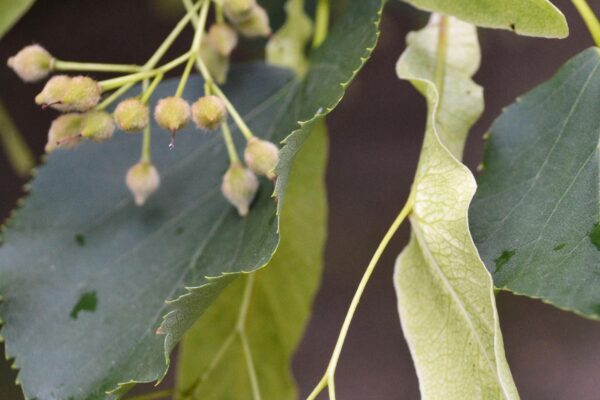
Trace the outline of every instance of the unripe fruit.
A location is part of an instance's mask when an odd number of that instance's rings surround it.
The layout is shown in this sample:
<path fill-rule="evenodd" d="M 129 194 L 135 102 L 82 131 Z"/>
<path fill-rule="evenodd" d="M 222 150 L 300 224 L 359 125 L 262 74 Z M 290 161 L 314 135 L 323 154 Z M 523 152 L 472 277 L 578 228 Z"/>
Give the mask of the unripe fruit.
<path fill-rule="evenodd" d="M 119 103 L 114 112 L 114 118 L 117 125 L 120 129 L 126 132 L 134 132 L 139 131 L 147 127 L 149 123 L 149 107 L 136 98 L 129 98 Z"/>
<path fill-rule="evenodd" d="M 251 13 L 253 8 L 257 6 L 256 0 L 223 0 L 223 8 L 226 15 L 231 21 L 235 22 L 239 22 L 248 18 Z"/>
<path fill-rule="evenodd" d="M 204 37 L 202 43 L 200 50 L 200 55 L 214 80 L 219 84 L 225 83 L 230 65 L 229 58 L 220 54 L 210 43 L 206 37 Z"/>
<path fill-rule="evenodd" d="M 142 161 L 128 169 L 126 177 L 126 184 L 133 195 L 135 203 L 139 206 L 143 205 L 148 198 L 160 187 L 160 177 L 155 167 L 151 163 Z"/>
<path fill-rule="evenodd" d="M 248 142 L 244 154 L 244 158 L 248 167 L 258 175 L 264 175 L 273 180 L 276 177 L 275 172 L 275 168 L 278 162 L 279 156 L 279 150 L 277 146 L 271 142 L 254 137 L 248 140 Z"/>
<path fill-rule="evenodd" d="M 8 59 L 7 65 L 14 70 L 21 79 L 26 82 L 34 82 L 46 78 L 51 71 L 54 58 L 41 46 L 36 44 L 34 45 L 26 46 L 14 56 Z"/>
<path fill-rule="evenodd" d="M 36 103 L 45 107 L 50 106 L 60 111 L 66 112 L 75 111 L 82 112 L 90 109 L 97 105 L 100 99 L 102 92 L 100 85 L 94 80 L 88 77 L 83 76 L 69 77 L 64 75 L 60 75 L 52 78 L 48 81 L 41 93 L 37 95 L 35 99 Z"/>
<path fill-rule="evenodd" d="M 83 115 L 81 130 L 81 135 L 86 138 L 99 142 L 107 140 L 113 136 L 115 129 L 115 124 L 111 115 L 102 111 L 91 111 Z"/>
<path fill-rule="evenodd" d="M 240 216 L 245 216 L 248 214 L 249 208 L 255 196 L 259 186 L 258 179 L 252 171 L 242 166 L 239 162 L 236 162 L 231 164 L 223 178 L 221 190 L 226 199 L 233 205 L 236 207 Z"/>
<path fill-rule="evenodd" d="M 207 130 L 215 130 L 227 117 L 227 111 L 224 103 L 222 99 L 216 96 L 204 96 L 199 98 L 192 106 L 192 119 L 199 128 Z"/>
<path fill-rule="evenodd" d="M 154 114 L 155 119 L 160 126 L 173 133 L 184 127 L 189 121 L 191 113 L 189 104 L 183 99 L 179 97 L 173 96 L 161 99 L 160 99 L 155 109 Z"/>
<path fill-rule="evenodd" d="M 253 7 L 249 16 L 243 20 L 235 23 L 236 29 L 243 35 L 249 38 L 264 37 L 270 36 L 272 32 L 270 27 L 268 14 L 263 8 L 257 5 L 258 6 Z"/>
<path fill-rule="evenodd" d="M 238 36 L 236 31 L 231 27 L 225 23 L 213 24 L 210 28 L 207 36 L 208 42 L 221 56 L 228 57 L 237 45 L 238 41 Z"/>
<path fill-rule="evenodd" d="M 48 140 L 44 150 L 49 153 L 59 147 L 72 148 L 76 147 L 82 141 L 81 128 L 83 119 L 81 114 L 72 113 L 70 114 L 65 114 L 60 116 L 53 121 L 48 132 Z"/>

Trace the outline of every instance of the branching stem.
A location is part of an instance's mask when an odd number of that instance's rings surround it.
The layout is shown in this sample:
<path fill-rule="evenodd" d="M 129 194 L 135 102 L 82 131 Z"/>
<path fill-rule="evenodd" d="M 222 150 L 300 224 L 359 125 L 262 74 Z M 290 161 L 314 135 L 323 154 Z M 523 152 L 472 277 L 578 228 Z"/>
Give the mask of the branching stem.
<path fill-rule="evenodd" d="M 204 0 L 200 13 L 199 21 L 196 25 L 196 29 L 192 44 L 190 51 L 190 57 L 187 63 L 179 83 L 175 96 L 180 97 L 183 93 L 192 69 L 195 59 L 198 57 L 204 33 L 207 17 L 211 2 L 211 0 Z M 195 13 L 191 0 L 183 0 L 186 7 L 190 12 Z"/>
<path fill-rule="evenodd" d="M 342 349 L 351 323 L 354 316 L 363 293 L 372 274 L 384 251 L 403 222 L 412 210 L 413 202 L 414 201 L 412 191 L 406 203 L 382 239 L 375 252 L 366 269 L 352 300 L 343 323 L 329 363 L 325 373 L 315 388 L 308 397 L 307 400 L 314 400 L 325 387 L 329 387 L 329 394 L 330 400 L 335 400 L 335 389 L 334 376 Z"/>

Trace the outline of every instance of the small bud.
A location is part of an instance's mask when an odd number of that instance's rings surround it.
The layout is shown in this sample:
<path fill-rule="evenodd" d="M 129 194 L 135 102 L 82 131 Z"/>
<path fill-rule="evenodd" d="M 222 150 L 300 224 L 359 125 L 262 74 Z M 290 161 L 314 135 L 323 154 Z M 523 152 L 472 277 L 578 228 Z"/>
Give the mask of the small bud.
<path fill-rule="evenodd" d="M 265 175 L 270 179 L 274 179 L 276 176 L 274 171 L 279 159 L 279 150 L 276 145 L 269 141 L 263 140 L 253 136 L 248 142 L 244 154 L 244 158 L 248 167 L 258 175 Z"/>
<path fill-rule="evenodd" d="M 155 109 L 154 114 L 155 119 L 160 126 L 173 133 L 183 128 L 189 121 L 191 113 L 189 104 L 183 99 L 179 97 L 173 96 L 161 99 L 160 99 Z"/>
<path fill-rule="evenodd" d="M 7 65 L 14 70 L 21 79 L 26 82 L 34 82 L 46 78 L 51 71 L 54 58 L 41 46 L 36 44 L 34 45 L 26 46 L 14 56 L 8 59 Z"/>
<path fill-rule="evenodd" d="M 92 108 L 99 102 L 102 92 L 100 85 L 94 80 L 88 77 L 83 76 L 69 77 L 64 75 L 60 75 L 52 78 L 48 81 L 41 93 L 37 95 L 35 99 L 36 103 L 45 107 L 50 106 L 60 111 L 66 112 L 75 111 L 83 112 Z"/>
<path fill-rule="evenodd" d="M 114 118 L 117 125 L 120 129 L 126 132 L 134 132 L 139 131 L 147 127 L 149 123 L 149 108 L 137 98 L 129 98 L 119 103 L 114 112 Z"/>
<path fill-rule="evenodd" d="M 269 23 L 269 18 L 265 9 L 257 5 L 258 6 L 253 7 L 249 17 L 239 22 L 235 22 L 236 29 L 243 35 L 249 38 L 264 37 L 270 36 L 272 32 Z"/>
<path fill-rule="evenodd" d="M 220 23 L 216 24 L 213 24 L 210 28 L 207 36 L 208 42 L 221 56 L 228 57 L 237 45 L 238 41 L 238 36 L 236 31 L 231 27 L 225 23 Z"/>
<path fill-rule="evenodd" d="M 48 141 L 45 147 L 46 152 L 50 153 L 58 147 L 73 148 L 77 146 L 82 140 L 81 130 L 82 122 L 82 114 L 72 113 L 70 114 L 65 114 L 60 116 L 53 121 L 48 132 Z"/>
<path fill-rule="evenodd" d="M 214 130 L 227 118 L 227 111 L 224 103 L 222 99 L 216 96 L 204 96 L 199 98 L 192 106 L 192 119 L 199 128 L 207 130 Z"/>
<path fill-rule="evenodd" d="M 200 50 L 200 54 L 202 59 L 214 80 L 219 84 L 225 83 L 230 65 L 229 58 L 219 53 L 210 43 L 206 37 L 204 37 L 202 43 Z"/>
<path fill-rule="evenodd" d="M 242 21 L 248 18 L 251 14 L 253 8 L 257 6 L 256 0 L 223 0 L 223 8 L 226 15 L 230 20 L 237 23 Z"/>
<path fill-rule="evenodd" d="M 221 190 L 224 196 L 230 203 L 236 207 L 240 216 L 245 216 L 248 214 L 249 208 L 257 192 L 259 183 L 257 178 L 252 171 L 244 167 L 238 162 L 231 164 L 223 178 Z"/>
<path fill-rule="evenodd" d="M 81 130 L 81 135 L 86 138 L 99 142 L 107 140 L 113 136 L 115 129 L 115 124 L 111 115 L 102 111 L 92 111 L 83 115 Z"/>
<path fill-rule="evenodd" d="M 160 185 L 160 177 L 155 167 L 151 163 L 142 161 L 131 167 L 127 173 L 126 178 L 126 184 L 134 197 L 135 203 L 139 206 L 143 205 L 148 198 L 157 190 Z"/>

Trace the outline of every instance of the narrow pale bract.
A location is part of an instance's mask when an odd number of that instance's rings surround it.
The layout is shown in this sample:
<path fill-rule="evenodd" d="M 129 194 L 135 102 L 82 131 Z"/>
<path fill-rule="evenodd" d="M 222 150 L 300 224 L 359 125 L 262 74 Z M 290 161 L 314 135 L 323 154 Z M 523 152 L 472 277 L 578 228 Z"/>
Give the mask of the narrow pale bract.
<path fill-rule="evenodd" d="M 413 357 L 419 379 L 422 400 L 518 399 L 518 394 L 505 358 L 491 277 L 480 259 L 469 232 L 467 211 L 477 186 L 472 174 L 460 161 L 467 132 L 483 110 L 482 89 L 470 79 L 479 66 L 480 56 L 475 27 L 453 18 L 446 19 L 446 34 L 440 35 L 441 19 L 434 17 L 426 28 L 408 36 L 408 47 L 396 65 L 398 76 L 409 81 L 426 97 L 429 109 L 426 133 L 413 188 L 413 210 L 410 217 L 412 233 L 410 242 L 397 259 L 394 278 L 402 327 Z M 445 49 L 437 43 L 443 36 L 447 40 Z"/>

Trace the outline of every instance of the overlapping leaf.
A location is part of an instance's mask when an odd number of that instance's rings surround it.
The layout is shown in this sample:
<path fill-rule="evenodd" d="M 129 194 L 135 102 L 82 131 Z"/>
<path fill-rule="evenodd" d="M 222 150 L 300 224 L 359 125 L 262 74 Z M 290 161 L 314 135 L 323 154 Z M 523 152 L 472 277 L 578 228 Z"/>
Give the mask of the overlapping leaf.
<path fill-rule="evenodd" d="M 550 80 L 519 99 L 504 112 L 491 127 L 485 157 L 485 168 L 470 213 L 473 236 L 483 260 L 493 276 L 497 286 L 522 294 L 543 299 L 562 308 L 572 310 L 592 318 L 600 318 L 600 277 L 597 273 L 600 257 L 599 160 L 598 147 L 600 132 L 600 50 L 592 47 L 572 59 Z"/>
<path fill-rule="evenodd" d="M 35 0 L 5 0 L 0 2 L 0 38 L 25 14 L 30 7 L 34 4 Z"/>
<path fill-rule="evenodd" d="M 278 243 L 276 208 L 270 184 L 264 181 L 249 217 L 241 220 L 218 192 L 221 178 L 228 159 L 220 139 L 190 129 L 180 133 L 175 152 L 154 151 L 153 158 L 162 175 L 162 187 L 143 209 L 134 206 L 123 182 L 125 170 L 137 160 L 139 137 L 121 134 L 105 145 L 87 144 L 70 153 L 60 152 L 51 156 L 32 183 L 29 196 L 5 229 L 4 245 L 0 250 L 0 315 L 3 319 L 7 353 L 14 357 L 26 395 L 40 399 L 105 399 L 107 390 L 125 391 L 134 382 L 160 379 L 166 369 L 165 358 L 185 332 L 240 272 L 258 269 L 269 261 Z M 316 122 L 339 102 L 348 83 L 369 56 L 377 38 L 382 2 L 373 0 L 352 3 L 327 40 L 311 59 L 311 67 L 301 81 L 281 70 L 258 65 L 235 69 L 225 90 L 258 135 L 280 141 L 297 129 L 282 151 L 276 194 L 281 208 L 291 163 Z M 185 96 L 191 100 L 201 94 L 202 82 L 194 78 Z M 174 93 L 176 83 L 171 81 L 157 89 L 157 97 Z M 153 142 L 167 144 L 166 134 L 155 129 Z M 166 306 L 165 299 L 178 299 Z M 155 335 L 158 327 L 166 336 Z M 209 281 L 206 277 L 224 277 Z M 186 286 L 194 287 L 188 294 Z"/>
<path fill-rule="evenodd" d="M 255 273 L 254 282 L 245 277 L 239 279 L 224 290 L 222 294 L 184 338 L 180 352 L 178 371 L 178 393 L 182 399 L 222 399 L 253 400 L 253 391 L 247 356 L 242 345 L 242 334 L 246 337 L 251 356 L 252 367 L 256 372 L 256 386 L 263 399 L 297 399 L 297 393 L 290 370 L 292 354 L 299 340 L 310 311 L 310 306 L 320 278 L 322 266 L 322 257 L 325 235 L 325 198 L 324 177 L 326 157 L 326 132 L 324 123 L 320 123 L 305 144 L 295 160 L 281 217 L 281 242 L 275 255 L 266 268 Z"/>
<path fill-rule="evenodd" d="M 556 38 L 564 38 L 569 34 L 568 26 L 564 15 L 548 0 L 403 0 L 423 10 L 433 11 L 454 16 L 463 20 L 479 26 L 493 28 L 508 29 L 523 35 Z"/>
<path fill-rule="evenodd" d="M 476 187 L 472 174 L 460 161 L 466 134 L 483 109 L 482 89 L 470 80 L 479 65 L 479 50 L 475 27 L 453 18 L 447 19 L 447 55 L 437 55 L 440 20 L 433 18 L 427 28 L 409 35 L 407 49 L 397 64 L 398 77 L 411 81 L 427 100 L 429 111 L 424 142 L 411 196 L 413 208 L 410 218 L 412 229 L 411 240 L 397 260 L 394 278 L 402 326 L 415 363 L 423 399 L 517 399 L 518 395 L 504 353 L 491 278 L 480 259 L 469 232 L 467 210 Z"/>

